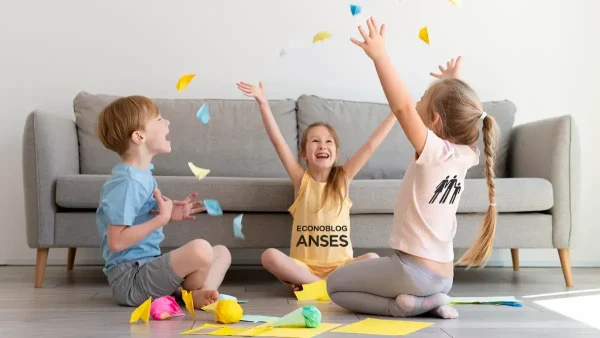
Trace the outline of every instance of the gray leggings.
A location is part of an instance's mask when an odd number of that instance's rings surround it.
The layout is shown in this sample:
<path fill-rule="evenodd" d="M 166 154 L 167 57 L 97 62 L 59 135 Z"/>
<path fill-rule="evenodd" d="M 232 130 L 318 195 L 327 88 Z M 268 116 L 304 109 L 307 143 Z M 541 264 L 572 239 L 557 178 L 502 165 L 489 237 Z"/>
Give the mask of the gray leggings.
<path fill-rule="evenodd" d="M 334 303 L 344 308 L 354 312 L 386 316 L 396 316 L 400 311 L 395 300 L 398 295 L 405 294 L 423 297 L 439 293 L 447 294 L 451 290 L 453 279 L 449 277 L 443 277 L 433 272 L 413 258 L 397 250 L 391 256 L 352 262 L 333 271 L 327 279 L 327 287 L 329 296 Z"/>

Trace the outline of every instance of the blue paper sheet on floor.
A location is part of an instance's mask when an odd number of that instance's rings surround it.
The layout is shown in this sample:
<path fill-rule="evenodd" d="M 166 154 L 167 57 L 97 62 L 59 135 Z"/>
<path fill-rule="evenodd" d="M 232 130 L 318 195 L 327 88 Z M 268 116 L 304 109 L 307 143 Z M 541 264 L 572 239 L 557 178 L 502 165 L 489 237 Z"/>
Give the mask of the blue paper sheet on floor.
<path fill-rule="evenodd" d="M 493 297 L 450 297 L 450 304 L 478 304 L 499 305 L 503 305 L 517 307 L 522 307 L 522 302 L 514 297 L 512 296 L 497 296 Z"/>

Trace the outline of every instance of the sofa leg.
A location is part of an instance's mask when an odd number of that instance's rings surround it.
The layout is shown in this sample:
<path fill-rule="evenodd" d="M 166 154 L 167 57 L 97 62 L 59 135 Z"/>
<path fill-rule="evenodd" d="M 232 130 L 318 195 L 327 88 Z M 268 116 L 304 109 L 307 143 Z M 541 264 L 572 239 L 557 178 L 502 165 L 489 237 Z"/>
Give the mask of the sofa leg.
<path fill-rule="evenodd" d="M 46 268 L 49 250 L 49 248 L 38 248 L 37 253 L 35 273 L 35 288 L 41 288 L 43 284 L 44 276 Z"/>
<path fill-rule="evenodd" d="M 570 253 L 568 248 L 564 249 L 558 249 L 559 256 L 565 281 L 567 287 L 572 287 L 573 285 L 572 271 L 571 267 L 570 258 Z"/>
<path fill-rule="evenodd" d="M 76 253 L 77 248 L 68 248 L 67 268 L 68 271 L 73 270 L 74 263 L 75 259 Z"/>
<path fill-rule="evenodd" d="M 514 271 L 518 271 L 519 269 L 519 253 L 518 248 L 512 248 L 511 251 L 512 262 Z"/>

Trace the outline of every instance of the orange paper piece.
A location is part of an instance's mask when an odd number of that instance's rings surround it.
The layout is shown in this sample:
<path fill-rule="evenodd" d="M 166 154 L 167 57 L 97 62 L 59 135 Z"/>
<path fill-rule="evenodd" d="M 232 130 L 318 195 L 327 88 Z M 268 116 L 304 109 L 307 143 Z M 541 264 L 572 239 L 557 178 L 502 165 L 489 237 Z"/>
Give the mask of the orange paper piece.
<path fill-rule="evenodd" d="M 182 298 L 185 304 L 186 308 L 190 313 L 195 320 L 194 304 L 191 290 L 189 293 L 187 290 L 182 289 Z"/>
<path fill-rule="evenodd" d="M 303 285 L 303 291 L 295 291 L 295 294 L 298 300 L 312 300 L 325 301 L 329 301 L 330 299 L 328 295 L 327 290 L 326 280 L 321 280 L 314 283 Z"/>
<path fill-rule="evenodd" d="M 151 297 L 143 303 L 132 312 L 130 319 L 130 323 L 132 323 L 136 322 L 141 319 L 145 322 L 147 323 L 149 321 L 152 299 Z"/>
<path fill-rule="evenodd" d="M 177 84 L 177 90 L 181 92 L 182 90 L 186 88 L 195 76 L 195 74 L 191 73 L 193 74 L 186 74 L 180 77 L 180 78 Z"/>
<path fill-rule="evenodd" d="M 419 32 L 419 38 L 425 42 L 425 43 L 429 44 L 430 42 L 429 38 L 428 29 L 426 25 L 425 27 L 421 28 Z"/>

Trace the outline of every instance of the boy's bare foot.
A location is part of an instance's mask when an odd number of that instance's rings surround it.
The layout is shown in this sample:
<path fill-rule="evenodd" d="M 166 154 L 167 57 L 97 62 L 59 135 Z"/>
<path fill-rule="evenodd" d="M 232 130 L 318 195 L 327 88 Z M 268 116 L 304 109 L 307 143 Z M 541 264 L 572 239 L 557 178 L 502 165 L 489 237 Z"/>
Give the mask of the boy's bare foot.
<path fill-rule="evenodd" d="M 192 294 L 194 302 L 194 306 L 196 309 L 200 309 L 205 306 L 217 302 L 219 298 L 219 293 L 215 290 L 194 290 Z"/>
<path fill-rule="evenodd" d="M 302 291 L 303 289 L 302 285 L 298 286 L 298 285 L 291 284 L 291 286 L 294 292 L 295 291 Z"/>

